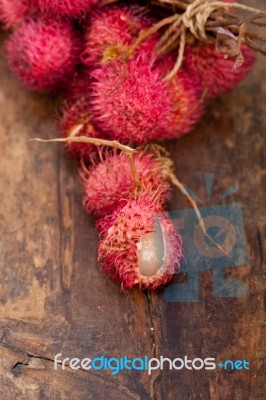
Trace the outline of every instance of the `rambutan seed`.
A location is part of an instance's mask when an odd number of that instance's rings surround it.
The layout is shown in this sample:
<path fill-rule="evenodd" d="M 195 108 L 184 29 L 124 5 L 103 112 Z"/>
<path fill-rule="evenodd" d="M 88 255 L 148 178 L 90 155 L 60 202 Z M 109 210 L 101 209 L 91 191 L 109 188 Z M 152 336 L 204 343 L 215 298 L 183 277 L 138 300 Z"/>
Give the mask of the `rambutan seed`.
<path fill-rule="evenodd" d="M 187 46 L 185 52 L 184 64 L 189 73 L 192 73 L 198 76 L 202 82 L 203 88 L 207 90 L 207 94 L 211 97 L 218 96 L 220 93 L 228 91 L 232 89 L 242 80 L 248 75 L 255 61 L 254 53 L 250 48 L 245 45 L 240 46 L 244 59 L 243 64 L 237 68 L 234 67 L 236 59 L 232 57 L 225 58 L 225 55 L 217 50 L 215 44 L 211 44 L 209 45 Z"/>
<path fill-rule="evenodd" d="M 148 8 L 137 6 L 138 5 L 130 6 L 121 5 L 117 6 L 106 7 L 94 11 L 89 17 L 85 34 L 85 46 L 82 58 L 84 64 L 90 67 L 101 61 L 105 62 L 109 60 L 118 58 L 121 53 L 134 43 L 138 36 L 140 31 L 146 29 L 155 21 L 148 16 Z M 156 41 L 157 35 L 151 35 L 139 48 L 151 51 Z"/>
<path fill-rule="evenodd" d="M 47 15 L 50 17 L 57 17 L 59 16 L 64 17 L 75 18 L 79 18 L 83 16 L 93 8 L 98 2 L 98 0 L 37 0 L 40 11 L 45 15 Z"/>
<path fill-rule="evenodd" d="M 80 170 L 80 174 L 83 186 L 83 202 L 86 211 L 93 214 L 97 217 L 108 215 L 124 205 L 124 201 L 134 198 L 135 194 L 135 184 L 129 159 L 125 153 L 114 150 L 105 149 L 98 152 L 99 156 L 88 169 L 83 163 Z M 144 190 L 153 193 L 157 193 L 160 200 L 161 204 L 169 198 L 170 190 L 170 184 L 166 181 L 163 173 L 162 166 L 165 161 L 155 154 L 139 150 L 136 150 L 133 155 L 134 163 L 140 186 L 139 190 L 143 192 Z"/>
<path fill-rule="evenodd" d="M 6 46 L 8 62 L 15 75 L 21 79 L 27 88 L 41 90 L 49 90 L 63 84 L 74 72 L 74 68 L 78 61 L 79 47 L 79 41 L 73 28 L 71 22 L 59 22 L 54 20 L 28 19 L 17 28 L 8 40 Z"/>
<path fill-rule="evenodd" d="M 135 286 L 141 289 L 156 289 L 158 286 L 163 285 L 170 281 L 175 273 L 179 270 L 180 263 L 183 253 L 181 236 L 176 231 L 168 216 L 164 211 L 162 206 L 156 197 L 149 194 L 145 194 L 128 201 L 122 209 L 113 216 L 112 224 L 110 224 L 110 216 L 107 225 L 107 229 L 103 230 L 104 221 L 101 222 L 102 229 L 98 252 L 102 271 L 107 273 L 113 280 L 121 283 L 122 289 L 130 289 Z"/>
<path fill-rule="evenodd" d="M 152 233 L 148 233 L 144 235 L 140 239 L 138 249 L 138 266 L 140 275 L 149 277 L 155 274 L 159 269 L 159 265 L 162 265 L 163 261 L 163 258 L 158 259 L 158 253 L 157 255 L 159 249 L 156 248 L 156 239 L 155 234 L 153 231 Z"/>

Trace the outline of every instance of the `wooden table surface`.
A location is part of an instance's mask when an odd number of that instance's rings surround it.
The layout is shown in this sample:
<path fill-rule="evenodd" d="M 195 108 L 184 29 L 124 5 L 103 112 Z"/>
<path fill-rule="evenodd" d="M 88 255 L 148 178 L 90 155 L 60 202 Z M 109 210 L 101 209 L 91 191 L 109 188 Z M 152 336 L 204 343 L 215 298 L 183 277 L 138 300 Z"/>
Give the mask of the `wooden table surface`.
<path fill-rule="evenodd" d="M 119 286 L 101 275 L 97 263 L 97 237 L 93 219 L 84 212 L 81 201 L 81 186 L 77 177 L 77 165 L 65 156 L 62 145 L 29 143 L 28 139 L 35 137 L 50 138 L 56 136 L 55 119 L 55 102 L 50 96 L 27 92 L 7 68 L 3 50 L 5 35 L 2 33 L 0 68 L 0 122 L 1 147 L 0 170 L 0 234 L 0 400 L 115 399 L 194 400 L 260 400 L 265 399 L 265 371 L 263 361 L 265 354 L 265 305 L 264 301 L 265 277 L 265 194 L 266 174 L 265 151 L 266 109 L 266 82 L 265 59 L 258 57 L 258 61 L 250 77 L 231 93 L 226 94 L 211 102 L 203 119 L 194 132 L 181 139 L 166 144 L 174 159 L 178 177 L 199 196 L 206 200 L 204 172 L 215 173 L 214 198 L 223 193 L 233 182 L 238 182 L 240 190 L 220 204 L 242 203 L 249 258 L 248 265 L 225 268 L 225 277 L 239 280 L 248 286 L 248 296 L 240 298 L 216 298 L 213 293 L 213 274 L 212 270 L 199 272 L 199 302 L 165 302 L 163 289 L 150 293 L 133 290 L 124 294 Z M 53 359 L 58 352 L 65 357 L 92 358 L 100 355 L 119 357 L 126 355 L 130 358 L 147 356 L 152 357 L 214 357 L 218 359 L 247 359 L 250 363 L 250 370 L 228 371 L 217 369 L 213 371 L 168 370 L 154 371 L 151 376 L 142 371 L 123 371 L 114 377 L 109 371 L 94 372 L 54 369 Z M 188 204 L 179 192 L 175 191 L 169 209 L 176 210 L 187 208 Z M 264 7 L 264 1 L 254 1 L 252 6 Z M 181 274 L 175 281 L 181 283 L 186 278 Z"/>

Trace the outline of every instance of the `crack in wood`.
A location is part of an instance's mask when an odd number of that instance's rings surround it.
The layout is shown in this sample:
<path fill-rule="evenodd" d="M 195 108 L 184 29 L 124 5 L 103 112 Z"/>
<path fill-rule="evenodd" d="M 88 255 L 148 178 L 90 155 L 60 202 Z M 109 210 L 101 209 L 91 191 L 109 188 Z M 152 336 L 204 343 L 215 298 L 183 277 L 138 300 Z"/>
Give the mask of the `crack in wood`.
<path fill-rule="evenodd" d="M 150 334 L 152 341 L 152 350 L 153 356 L 154 358 L 158 357 L 156 334 L 155 326 L 153 318 L 152 302 L 151 299 L 152 293 L 148 291 L 145 291 L 144 294 L 147 304 L 148 313 L 150 324 Z M 151 398 L 152 400 L 156 400 L 157 398 L 155 391 L 155 383 L 158 379 L 160 375 L 160 370 L 156 370 L 156 374 L 152 380 L 150 386 L 150 392 Z"/>
<path fill-rule="evenodd" d="M 264 258 L 263 243 L 262 239 L 261 234 L 258 228 L 256 228 L 256 234 L 258 245 L 260 258 L 261 262 L 261 266 L 263 267 L 264 262 Z"/>
<path fill-rule="evenodd" d="M 24 368 L 46 369 L 45 368 L 44 364 L 41 368 L 41 363 L 37 363 L 32 360 L 46 361 L 54 364 L 54 359 L 48 357 L 37 355 L 29 351 L 26 351 L 5 343 L 4 341 L 0 341 L 0 345 L 27 357 L 28 358 L 24 361 L 21 360 L 16 362 L 11 368 L 12 373 L 16 377 L 21 376 Z M 64 365 L 68 372 L 84 377 L 88 374 L 94 379 L 100 382 L 104 382 L 113 387 L 127 394 L 131 398 L 135 400 L 139 400 L 141 399 L 139 395 L 131 390 L 125 386 L 120 384 L 115 384 L 112 380 L 102 376 L 94 373 L 90 371 L 86 371 L 82 369 L 77 370 L 73 370 L 66 362 Z"/>

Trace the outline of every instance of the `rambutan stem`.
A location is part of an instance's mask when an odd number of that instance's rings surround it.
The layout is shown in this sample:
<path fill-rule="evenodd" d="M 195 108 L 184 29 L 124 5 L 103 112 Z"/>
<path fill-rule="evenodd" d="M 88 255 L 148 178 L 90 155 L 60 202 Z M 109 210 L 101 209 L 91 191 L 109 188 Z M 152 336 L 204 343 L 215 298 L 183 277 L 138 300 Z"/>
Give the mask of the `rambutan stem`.
<path fill-rule="evenodd" d="M 137 173 L 135 164 L 133 156 L 133 152 L 125 152 L 129 160 L 131 167 L 134 182 L 135 190 L 135 191 L 137 195 L 140 191 L 141 186 L 140 183 Z"/>
<path fill-rule="evenodd" d="M 139 45 L 151 35 L 157 32 L 162 28 L 168 25 L 169 26 L 160 38 L 155 50 L 159 56 L 163 55 L 173 49 L 173 45 L 178 46 L 178 53 L 177 60 L 173 68 L 164 79 L 170 80 L 178 71 L 182 65 L 187 36 L 187 32 L 198 40 L 205 42 L 208 41 L 216 42 L 218 32 L 212 28 L 217 28 L 227 27 L 228 31 L 232 31 L 238 33 L 238 40 L 233 52 L 230 46 L 225 46 L 225 52 L 227 56 L 232 56 L 234 52 L 236 59 L 236 67 L 241 64 L 242 57 L 240 49 L 240 45 L 244 42 L 250 47 L 265 54 L 265 50 L 260 45 L 256 45 L 255 40 L 258 40 L 264 43 L 266 38 L 248 31 L 246 28 L 247 24 L 252 24 L 265 27 L 265 23 L 259 23 L 255 20 L 266 17 L 266 13 L 249 6 L 235 2 L 231 3 L 227 3 L 219 0 L 151 0 L 151 3 L 168 7 L 172 7 L 174 14 L 161 20 L 146 30 L 141 32 L 134 44 L 130 47 L 126 55 L 127 57 L 131 57 Z M 242 10 L 253 14 L 245 18 L 231 12 L 230 9 Z M 228 45 L 231 43 L 228 37 Z M 176 12 L 177 7 L 180 11 Z"/>
<path fill-rule="evenodd" d="M 200 227 L 204 235 L 206 235 L 206 229 L 201 215 L 197 206 L 197 204 L 195 200 L 191 197 L 184 185 L 184 184 L 181 183 L 172 171 L 168 171 L 168 176 L 174 186 L 175 186 L 180 190 L 182 194 L 184 194 L 193 208 L 198 219 Z"/>
<path fill-rule="evenodd" d="M 181 192 L 181 193 L 185 195 L 188 200 L 193 208 L 196 215 L 198 219 L 200 228 L 206 238 L 208 238 L 224 255 L 228 255 L 227 254 L 223 248 L 211 237 L 209 235 L 206 230 L 205 224 L 203 219 L 197 206 L 197 204 L 195 200 L 191 197 L 184 185 L 178 179 L 172 171 L 170 171 L 172 170 L 168 171 L 168 176 L 174 186 L 175 185 Z"/>
<path fill-rule="evenodd" d="M 184 55 L 186 42 L 186 30 L 184 29 L 182 29 L 180 36 L 180 42 L 178 54 L 176 62 L 174 66 L 170 72 L 164 77 L 164 80 L 170 80 L 174 77 L 181 67 L 183 62 Z"/>
<path fill-rule="evenodd" d="M 46 139 L 36 138 L 30 139 L 30 141 L 47 142 L 71 142 L 84 143 L 93 144 L 96 146 L 108 146 L 116 148 L 123 151 L 128 154 L 129 154 L 133 153 L 135 149 L 130 148 L 129 146 L 123 145 L 117 141 L 115 140 L 109 140 L 97 138 L 92 138 L 85 136 L 83 136 L 75 137 L 70 136 L 66 138 L 60 138 Z"/>
<path fill-rule="evenodd" d="M 141 32 L 139 36 L 135 42 L 129 49 L 126 56 L 130 57 L 133 55 L 135 51 L 141 43 L 142 43 L 150 36 L 155 33 L 159 30 L 166 25 L 169 25 L 176 21 L 176 15 L 172 15 L 174 16 L 167 17 L 155 24 L 150 28 L 146 30 Z"/>
<path fill-rule="evenodd" d="M 137 173 L 133 155 L 135 149 L 128 146 L 124 145 L 119 142 L 115 140 L 111 140 L 96 138 L 92 138 L 85 136 L 74 136 L 83 128 L 83 124 L 74 127 L 69 137 L 63 138 L 43 139 L 37 138 L 30 139 L 30 141 L 47 142 L 60 142 L 67 143 L 65 142 L 80 143 L 84 143 L 93 144 L 96 146 L 107 146 L 115 148 L 120 150 L 125 153 L 129 160 L 132 172 L 136 194 L 139 193 L 140 185 L 139 179 Z"/>
<path fill-rule="evenodd" d="M 227 55 L 230 56 L 234 56 L 237 58 L 236 65 L 237 66 L 243 61 L 240 47 L 247 31 L 247 24 L 252 22 L 254 19 L 263 17 L 266 14 L 254 8 L 237 3 L 225 3 L 222 1 L 211 0 L 207 3 L 205 0 L 195 0 L 189 4 L 186 10 L 183 14 L 177 16 L 176 20 L 169 27 L 159 41 L 158 54 L 165 53 L 179 37 L 180 39 L 178 56 L 176 63 L 173 68 L 168 74 L 165 79 L 167 80 L 172 78 L 179 70 L 182 64 L 186 41 L 186 31 L 188 30 L 196 39 L 204 41 L 209 40 L 206 34 L 207 28 L 207 23 L 213 13 L 219 10 L 223 10 L 232 7 L 255 13 L 244 19 L 239 28 L 239 34 L 234 54 L 229 49 Z M 221 27 L 223 21 L 219 21 Z"/>

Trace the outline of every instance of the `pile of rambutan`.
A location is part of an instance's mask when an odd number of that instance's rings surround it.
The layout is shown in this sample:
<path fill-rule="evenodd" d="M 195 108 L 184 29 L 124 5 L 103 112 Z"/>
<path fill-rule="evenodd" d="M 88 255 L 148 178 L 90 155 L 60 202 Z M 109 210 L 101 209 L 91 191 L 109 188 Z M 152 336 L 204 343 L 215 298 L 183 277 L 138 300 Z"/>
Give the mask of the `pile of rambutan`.
<path fill-rule="evenodd" d="M 136 286 L 142 289 L 153 289 L 168 282 L 179 269 L 183 252 L 181 236 L 174 227 L 165 209 L 165 203 L 170 197 L 171 160 L 155 148 L 143 145 L 177 138 L 191 131 L 200 120 L 208 100 L 232 88 L 247 76 L 255 60 L 254 53 L 243 40 L 224 29 L 224 39 L 228 37 L 238 50 L 224 53 L 210 36 L 203 42 L 189 32 L 186 45 L 173 40 L 183 28 L 161 31 L 164 26 L 160 13 L 147 2 L 147 6 L 132 4 L 94 0 L 0 0 L 0 22 L 3 28 L 12 30 L 6 44 L 6 56 L 11 69 L 28 89 L 47 90 L 63 98 L 58 114 L 58 130 L 65 143 L 68 154 L 77 158 L 80 162 L 79 173 L 83 187 L 83 201 L 85 210 L 96 218 L 96 225 L 99 232 L 99 261 L 102 270 L 126 289 Z M 170 36 L 170 51 L 158 52 L 163 34 L 164 39 Z M 182 61 L 174 74 L 176 66 L 176 50 L 181 51 L 183 45 Z M 184 1 L 183 13 L 188 4 Z"/>

